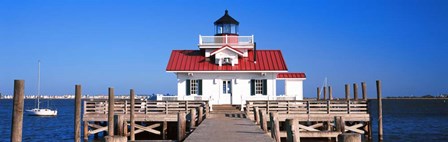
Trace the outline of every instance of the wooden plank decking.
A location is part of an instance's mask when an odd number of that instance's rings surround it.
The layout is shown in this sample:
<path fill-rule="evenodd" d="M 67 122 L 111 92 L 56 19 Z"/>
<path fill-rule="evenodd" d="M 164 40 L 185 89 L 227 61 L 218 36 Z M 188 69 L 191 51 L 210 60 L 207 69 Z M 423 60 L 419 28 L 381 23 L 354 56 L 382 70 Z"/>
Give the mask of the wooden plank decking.
<path fill-rule="evenodd" d="M 185 142 L 217 142 L 240 141 L 245 141 L 268 142 L 272 142 L 274 141 L 269 135 L 264 133 L 259 127 L 250 120 L 246 118 L 242 113 L 238 114 L 228 114 L 222 113 L 224 114 L 211 114 L 211 117 L 204 120 L 195 131 L 188 136 L 185 140 Z"/>

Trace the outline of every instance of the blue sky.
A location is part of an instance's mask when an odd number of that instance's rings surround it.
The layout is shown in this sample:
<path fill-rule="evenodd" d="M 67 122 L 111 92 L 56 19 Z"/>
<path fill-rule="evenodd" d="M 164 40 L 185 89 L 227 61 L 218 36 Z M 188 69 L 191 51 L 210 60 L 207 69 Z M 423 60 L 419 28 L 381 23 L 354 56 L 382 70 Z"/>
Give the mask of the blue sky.
<path fill-rule="evenodd" d="M 418 95 L 448 93 L 448 27 L 448 1 L 388 0 L 378 1 L 240 1 L 142 1 L 61 0 L 17 1 L 2 0 L 0 5 L 0 91 L 4 94 L 12 94 L 14 79 L 25 79 L 27 96 L 36 93 L 37 71 L 37 59 L 42 61 L 42 94 L 47 95 L 74 94 L 74 84 L 82 84 L 84 94 L 107 94 L 107 87 L 114 87 L 117 94 L 125 94 L 133 87 L 138 94 L 176 93 L 176 78 L 174 74 L 164 72 L 172 49 L 197 49 L 198 35 L 214 35 L 213 22 L 223 15 L 225 9 L 229 10 L 230 15 L 240 22 L 240 35 L 254 35 L 259 49 L 281 49 L 290 72 L 305 72 L 308 78 L 305 82 L 305 97 L 315 97 L 315 87 L 322 85 L 324 78 L 327 77 L 336 97 L 343 97 L 344 84 L 367 81 L 369 97 L 374 97 L 374 89 L 375 80 L 383 80 L 383 96 Z"/>

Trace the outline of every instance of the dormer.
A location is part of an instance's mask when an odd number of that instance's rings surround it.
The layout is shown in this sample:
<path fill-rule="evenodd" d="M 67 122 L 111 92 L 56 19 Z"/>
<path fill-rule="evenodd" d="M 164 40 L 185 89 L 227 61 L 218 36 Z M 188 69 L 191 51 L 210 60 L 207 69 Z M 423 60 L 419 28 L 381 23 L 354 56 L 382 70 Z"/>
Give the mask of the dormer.
<path fill-rule="evenodd" d="M 207 57 L 214 56 L 215 61 L 214 59 L 215 64 L 218 64 L 219 66 L 226 65 L 226 64 L 234 66 L 234 65 L 238 64 L 238 58 L 240 57 L 247 57 L 247 53 L 246 56 L 245 56 L 244 52 L 243 52 L 228 45 L 225 45 L 220 48 L 208 53 L 210 54 Z"/>
<path fill-rule="evenodd" d="M 249 49 L 253 49 L 254 45 L 254 37 L 253 35 L 249 36 L 240 36 L 238 32 L 239 28 L 239 22 L 232 17 L 228 14 L 228 10 L 226 10 L 224 15 L 220 18 L 214 22 L 215 31 L 215 35 L 213 36 L 205 36 L 199 35 L 199 43 L 198 45 L 200 49 L 217 49 L 225 45 L 229 45 L 236 49 L 243 49 L 247 50 Z"/>

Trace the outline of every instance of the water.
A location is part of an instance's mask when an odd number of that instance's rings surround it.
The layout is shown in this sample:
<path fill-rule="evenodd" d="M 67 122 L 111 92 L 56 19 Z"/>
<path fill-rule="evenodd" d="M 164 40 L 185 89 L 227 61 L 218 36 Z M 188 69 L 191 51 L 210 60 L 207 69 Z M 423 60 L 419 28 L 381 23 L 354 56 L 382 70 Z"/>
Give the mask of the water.
<path fill-rule="evenodd" d="M 383 113 L 384 141 L 401 141 L 405 142 L 414 141 L 430 141 L 435 142 L 448 140 L 448 100 L 383 100 Z M 73 141 L 74 123 L 74 100 L 50 100 L 50 107 L 57 108 L 58 112 L 58 116 L 54 117 L 40 117 L 24 115 L 23 141 L 27 142 L 38 141 Z M 0 141 L 10 141 L 10 135 L 12 104 L 12 100 L 0 100 Z M 373 112 L 373 125 L 374 141 L 377 141 L 377 111 L 376 102 L 374 99 L 371 104 Z M 34 108 L 34 100 L 25 100 L 25 109 L 29 109 Z M 45 100 L 42 106 L 46 106 Z"/>
<path fill-rule="evenodd" d="M 383 100 L 383 127 L 384 141 L 401 141 L 405 142 L 422 141 L 432 141 L 430 142 L 448 141 L 448 100 Z M 373 100 L 370 104 L 373 112 L 373 125 L 374 141 L 377 141 L 377 117 L 378 119 L 377 110 L 377 101 Z"/>
<path fill-rule="evenodd" d="M 22 137 L 24 142 L 39 141 L 73 141 L 74 137 L 74 100 L 51 100 L 49 104 L 49 108 L 56 108 L 58 111 L 58 115 L 54 117 L 48 117 L 28 116 L 26 111 L 24 115 L 23 126 L 23 130 Z M 10 137 L 12 110 L 12 100 L 0 100 L 0 141 L 9 141 Z M 35 100 L 30 100 L 26 99 L 24 106 L 25 110 L 35 108 Z M 41 100 L 41 107 L 47 107 L 47 100 Z"/>

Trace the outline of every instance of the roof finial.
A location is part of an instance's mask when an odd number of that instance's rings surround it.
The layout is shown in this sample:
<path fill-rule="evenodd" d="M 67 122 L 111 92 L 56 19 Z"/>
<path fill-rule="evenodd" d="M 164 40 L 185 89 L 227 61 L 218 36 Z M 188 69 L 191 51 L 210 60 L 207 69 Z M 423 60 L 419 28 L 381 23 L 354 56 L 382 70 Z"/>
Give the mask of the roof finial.
<path fill-rule="evenodd" d="M 225 13 L 225 15 L 228 15 L 228 10 L 226 8 Z"/>

